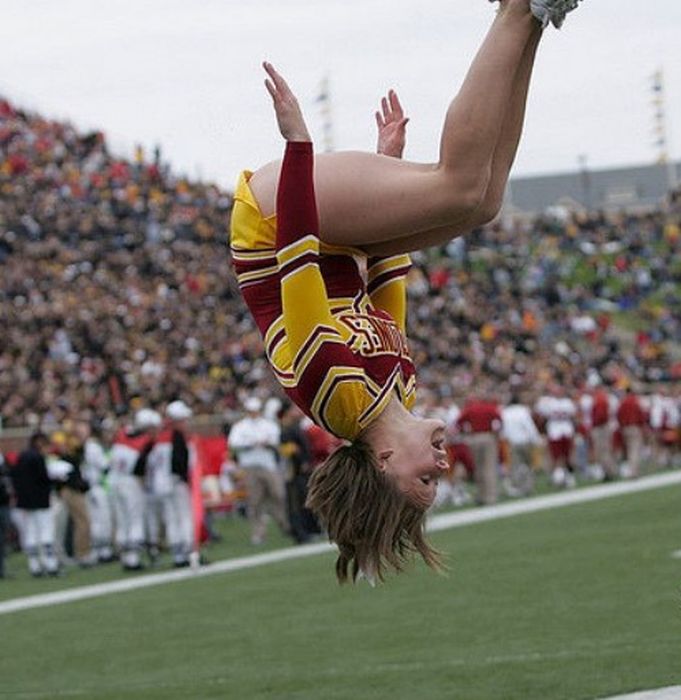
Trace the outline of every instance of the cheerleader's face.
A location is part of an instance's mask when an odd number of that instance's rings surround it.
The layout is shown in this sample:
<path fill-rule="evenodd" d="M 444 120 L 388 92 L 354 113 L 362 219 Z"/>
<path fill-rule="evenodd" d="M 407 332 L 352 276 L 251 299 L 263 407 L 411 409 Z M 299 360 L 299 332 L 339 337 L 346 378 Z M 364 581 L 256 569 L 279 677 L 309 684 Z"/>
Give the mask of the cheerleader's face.
<path fill-rule="evenodd" d="M 393 441 L 393 447 L 379 451 L 380 468 L 387 474 L 394 478 L 398 487 L 415 504 L 425 509 L 431 506 L 435 498 L 438 483 L 442 474 L 450 468 L 444 447 L 445 437 L 445 426 L 442 421 L 435 419 L 415 419 L 411 429 L 400 434 L 399 439 Z"/>

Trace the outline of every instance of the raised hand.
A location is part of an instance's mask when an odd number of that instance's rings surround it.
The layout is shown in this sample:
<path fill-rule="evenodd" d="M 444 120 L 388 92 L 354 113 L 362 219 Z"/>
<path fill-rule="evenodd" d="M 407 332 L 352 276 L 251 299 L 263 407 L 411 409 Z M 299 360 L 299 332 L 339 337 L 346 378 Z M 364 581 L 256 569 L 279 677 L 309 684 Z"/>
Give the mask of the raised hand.
<path fill-rule="evenodd" d="M 409 120 L 404 113 L 398 97 L 394 90 L 389 90 L 387 97 L 381 98 L 381 111 L 376 111 L 375 116 L 378 129 L 377 153 L 398 158 L 402 157 L 406 141 L 406 126 Z"/>
<path fill-rule="evenodd" d="M 310 136 L 298 103 L 297 99 L 284 79 L 269 62 L 264 62 L 263 67 L 269 77 L 265 81 L 265 85 L 272 98 L 279 129 L 283 137 L 288 141 L 311 141 Z"/>

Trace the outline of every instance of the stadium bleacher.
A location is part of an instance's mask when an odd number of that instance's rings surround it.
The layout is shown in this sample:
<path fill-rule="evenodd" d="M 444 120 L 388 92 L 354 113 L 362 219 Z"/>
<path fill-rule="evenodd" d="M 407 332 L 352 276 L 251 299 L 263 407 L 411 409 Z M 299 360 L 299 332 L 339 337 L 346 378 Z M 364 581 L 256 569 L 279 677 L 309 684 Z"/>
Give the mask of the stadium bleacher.
<path fill-rule="evenodd" d="M 140 149 L 130 161 L 111 154 L 102 132 L 80 133 L 70 124 L 48 120 L 0 100 L 0 264 L 3 276 L 0 322 L 5 330 L 0 355 L 0 408 L 3 427 L 58 424 L 66 418 L 115 419 L 140 403 L 156 405 L 180 397 L 200 413 L 224 414 L 235 407 L 241 390 L 275 393 L 277 389 L 263 360 L 261 342 L 237 292 L 226 246 L 231 196 L 213 185 L 177 177 L 156 152 L 148 160 Z M 646 214 L 562 214 L 483 229 L 442 249 L 416 255 L 410 287 L 410 341 L 419 366 L 422 401 L 433 407 L 491 383 L 501 399 L 518 386 L 539 388 L 557 375 L 567 386 L 578 388 L 596 374 L 616 387 L 669 381 L 681 376 L 681 366 L 674 352 L 681 335 L 680 209 L 677 197 Z"/>

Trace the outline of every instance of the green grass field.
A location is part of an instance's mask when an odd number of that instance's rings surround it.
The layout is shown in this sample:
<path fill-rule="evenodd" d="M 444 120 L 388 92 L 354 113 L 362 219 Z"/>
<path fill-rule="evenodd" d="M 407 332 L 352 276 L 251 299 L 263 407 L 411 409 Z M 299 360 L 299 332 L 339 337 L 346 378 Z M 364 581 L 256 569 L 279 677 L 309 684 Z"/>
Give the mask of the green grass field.
<path fill-rule="evenodd" d="M 57 578 L 32 579 L 28 573 L 25 558 L 22 553 L 16 553 L 8 558 L 7 567 L 11 578 L 0 582 L 0 602 L 19 597 L 46 593 L 78 587 L 118 580 L 122 578 L 133 578 L 151 573 L 157 573 L 171 570 L 171 558 L 167 555 L 161 555 L 156 566 L 148 567 L 140 573 L 122 572 L 120 564 L 116 562 L 85 570 L 72 567 L 67 568 L 64 575 Z M 249 543 L 249 529 L 246 521 L 235 513 L 219 520 L 216 525 L 223 538 L 220 543 L 212 543 L 204 548 L 206 557 L 211 561 L 218 561 L 231 558 L 251 555 L 292 545 L 291 540 L 279 533 L 277 527 L 270 527 L 269 537 L 262 546 L 256 548 Z"/>
<path fill-rule="evenodd" d="M 443 578 L 420 567 L 374 590 L 365 585 L 339 588 L 332 578 L 332 556 L 324 555 L 95 599 L 1 616 L 0 698 L 164 699 L 346 699 L 577 700 L 681 683 L 681 561 L 670 554 L 681 547 L 681 494 L 678 486 L 653 491 L 485 523 L 438 533 L 432 539 L 449 555 L 450 573 Z"/>

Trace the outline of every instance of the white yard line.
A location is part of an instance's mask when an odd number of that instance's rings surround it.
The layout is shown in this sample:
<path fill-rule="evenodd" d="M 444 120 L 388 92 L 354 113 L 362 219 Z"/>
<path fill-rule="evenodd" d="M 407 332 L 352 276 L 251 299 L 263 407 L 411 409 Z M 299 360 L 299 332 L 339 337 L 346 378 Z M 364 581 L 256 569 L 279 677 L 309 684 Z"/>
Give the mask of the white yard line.
<path fill-rule="evenodd" d="M 196 570 L 186 569 L 146 575 L 49 593 L 18 598 L 0 602 L 0 615 L 36 608 L 67 603 L 154 586 L 260 566 L 334 551 L 335 547 L 327 543 L 320 543 L 286 548 L 266 553 L 227 560 L 201 567 Z M 643 478 L 638 480 L 590 487 L 481 508 L 436 515 L 431 518 L 428 525 L 429 531 L 437 531 L 550 509 L 588 502 L 680 484 L 681 472 L 672 472 Z"/>
<path fill-rule="evenodd" d="M 91 585 L 50 593 L 11 599 L 0 603 L 0 615 L 29 609 L 71 602 L 139 589 L 227 572 L 245 569 L 276 562 L 313 555 L 333 550 L 328 542 L 283 549 L 256 555 L 226 560 L 203 566 L 195 570 L 187 568 L 175 571 L 138 576 L 131 578 Z"/>
<path fill-rule="evenodd" d="M 679 700 L 681 697 L 681 686 L 672 686 L 674 687 L 669 687 L 617 696 L 605 700 Z"/>
<path fill-rule="evenodd" d="M 518 515 L 571 505 L 590 502 L 623 495 L 645 491 L 681 483 L 681 471 L 677 471 L 646 477 L 641 479 L 593 486 L 521 500 L 506 502 L 493 506 L 449 513 L 432 517 L 428 530 L 436 531 Z"/>

